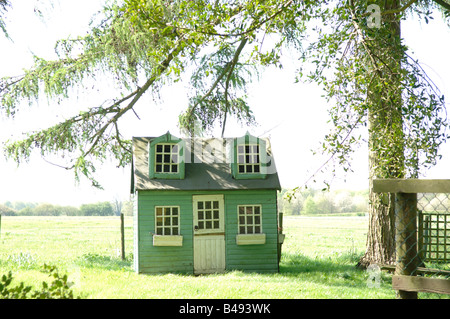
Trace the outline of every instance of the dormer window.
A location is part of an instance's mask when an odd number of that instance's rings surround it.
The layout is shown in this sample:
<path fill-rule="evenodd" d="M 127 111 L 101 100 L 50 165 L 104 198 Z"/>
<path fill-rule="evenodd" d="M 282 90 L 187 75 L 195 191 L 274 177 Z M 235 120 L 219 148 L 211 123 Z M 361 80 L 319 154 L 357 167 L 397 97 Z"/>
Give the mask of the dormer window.
<path fill-rule="evenodd" d="M 237 146 L 237 159 L 238 173 L 247 174 L 259 174 L 261 171 L 261 167 L 259 151 L 259 144 L 241 144 Z"/>
<path fill-rule="evenodd" d="M 252 136 L 247 133 L 244 137 L 234 139 L 233 150 L 234 155 L 230 158 L 234 159 L 231 166 L 233 178 L 238 179 L 262 179 L 266 178 L 267 163 L 266 142 L 262 139 Z"/>
<path fill-rule="evenodd" d="M 149 144 L 149 176 L 153 179 L 184 179 L 185 170 L 184 167 L 184 155 L 185 143 L 183 140 L 176 137 L 167 132 L 167 133 L 152 140 Z"/>
<path fill-rule="evenodd" d="M 155 173 L 179 173 L 179 163 L 180 155 L 179 153 L 180 149 L 177 144 L 169 143 L 160 143 L 156 144 L 155 157 Z"/>

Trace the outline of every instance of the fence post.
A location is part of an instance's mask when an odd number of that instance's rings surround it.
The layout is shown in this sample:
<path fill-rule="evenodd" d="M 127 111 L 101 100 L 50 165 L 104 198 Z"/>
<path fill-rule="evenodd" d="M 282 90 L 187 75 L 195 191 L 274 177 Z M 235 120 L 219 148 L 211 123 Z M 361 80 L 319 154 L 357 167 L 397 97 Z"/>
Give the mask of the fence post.
<path fill-rule="evenodd" d="M 124 215 L 122 212 L 120 216 L 121 224 L 121 254 L 122 260 L 125 260 L 125 243 L 124 226 Z"/>
<path fill-rule="evenodd" d="M 283 213 L 279 212 L 278 215 L 278 233 L 277 237 L 278 237 L 277 241 L 278 245 L 278 263 L 280 262 L 281 258 L 282 243 L 281 239 L 284 241 L 284 238 L 281 238 L 282 237 L 283 229 Z"/>
<path fill-rule="evenodd" d="M 415 276 L 419 262 L 418 254 L 417 235 L 417 193 L 396 193 L 395 200 L 396 226 L 396 247 L 397 263 L 395 273 L 396 275 Z M 407 291 L 399 290 L 397 296 L 400 299 L 417 299 L 418 295 L 416 291 Z"/>

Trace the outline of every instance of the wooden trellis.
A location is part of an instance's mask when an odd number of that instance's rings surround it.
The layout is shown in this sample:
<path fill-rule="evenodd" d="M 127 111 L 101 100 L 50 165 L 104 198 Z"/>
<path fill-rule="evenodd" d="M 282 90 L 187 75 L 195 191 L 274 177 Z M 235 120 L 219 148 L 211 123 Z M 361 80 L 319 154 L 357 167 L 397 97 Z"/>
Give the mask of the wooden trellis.
<path fill-rule="evenodd" d="M 396 198 L 395 202 L 396 224 L 396 261 L 395 273 L 392 280 L 393 288 L 398 291 L 398 298 L 418 298 L 417 292 L 428 292 L 446 294 L 450 294 L 450 286 L 449 271 L 423 267 L 427 258 L 435 262 L 441 259 L 446 261 L 450 253 L 448 249 L 448 240 L 450 231 L 448 215 L 435 213 L 425 214 L 417 210 L 417 193 L 450 193 L 450 180 L 390 179 L 383 180 L 373 180 L 373 191 L 380 193 L 394 193 Z M 423 274 L 433 274 L 433 277 L 428 277 Z"/>
<path fill-rule="evenodd" d="M 419 243 L 419 252 L 422 260 L 427 262 L 436 263 L 450 263 L 450 214 L 446 213 L 430 212 L 422 213 L 424 212 L 419 212 L 418 217 L 419 237 L 418 235 Z"/>

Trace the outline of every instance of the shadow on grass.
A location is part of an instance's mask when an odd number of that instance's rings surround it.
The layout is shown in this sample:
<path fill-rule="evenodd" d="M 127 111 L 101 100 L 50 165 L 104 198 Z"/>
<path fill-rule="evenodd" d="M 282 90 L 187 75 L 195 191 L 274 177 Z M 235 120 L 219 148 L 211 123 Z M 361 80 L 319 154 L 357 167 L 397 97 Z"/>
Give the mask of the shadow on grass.
<path fill-rule="evenodd" d="M 351 294 L 355 293 L 355 288 L 362 293 L 367 292 L 369 273 L 357 267 L 356 266 L 360 256 L 354 254 L 334 256 L 324 256 L 312 257 L 299 254 L 284 254 L 280 264 L 280 276 L 295 277 L 306 282 L 312 282 L 326 286 L 343 289 L 339 291 L 344 295 L 347 293 Z M 388 295 L 391 288 L 391 279 L 389 275 L 381 272 L 377 277 L 378 283 Z"/>
<path fill-rule="evenodd" d="M 78 257 L 76 263 L 81 266 L 88 268 L 98 268 L 106 270 L 127 270 L 132 271 L 131 267 L 132 263 L 132 258 L 129 257 L 124 260 L 120 258 L 115 258 L 110 256 L 106 256 L 92 253 L 88 253 Z"/>
<path fill-rule="evenodd" d="M 353 255 L 342 255 L 334 257 L 311 257 L 298 254 L 287 254 L 285 253 L 280 263 L 280 273 L 296 275 L 295 274 L 319 272 L 322 273 L 349 271 L 360 273 L 364 271 L 356 267 L 357 261 L 359 260 L 359 256 Z"/>

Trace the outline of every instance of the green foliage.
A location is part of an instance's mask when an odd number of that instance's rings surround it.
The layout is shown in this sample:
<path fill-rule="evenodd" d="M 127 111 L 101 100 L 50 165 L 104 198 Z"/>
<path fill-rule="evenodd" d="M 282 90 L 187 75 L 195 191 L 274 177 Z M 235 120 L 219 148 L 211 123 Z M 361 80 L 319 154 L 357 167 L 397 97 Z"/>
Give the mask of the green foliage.
<path fill-rule="evenodd" d="M 64 205 L 63 206 L 46 203 L 28 203 L 19 201 L 17 202 L 5 202 L 4 205 L 0 204 L 0 214 L 7 216 L 109 216 L 118 215 L 117 211 L 114 210 L 112 202 L 102 202 L 83 204 L 79 207 Z M 132 215 L 132 201 L 127 201 L 123 203 L 121 211 L 126 215 Z"/>
<path fill-rule="evenodd" d="M 2 275 L 0 282 L 0 297 L 3 299 L 74 299 L 73 293 L 69 286 L 67 275 L 60 275 L 55 266 L 43 265 L 42 271 L 49 274 L 49 277 L 53 280 L 49 283 L 43 281 L 40 290 L 35 290 L 30 286 L 25 286 L 23 282 L 15 286 L 12 286 L 13 278 L 11 270 L 7 275 Z"/>
<path fill-rule="evenodd" d="M 9 0 L 0 0 L 0 29 L 7 38 L 9 37 L 4 20 L 5 11 L 6 13 L 9 6 L 10 8 L 11 6 L 11 2 L 10 4 Z"/>
<path fill-rule="evenodd" d="M 317 12 L 318 23 L 312 28 L 318 41 L 313 41 L 303 57 L 305 62 L 312 62 L 313 68 L 307 75 L 308 79 L 321 85 L 324 89 L 326 98 L 331 102 L 330 119 L 334 128 L 325 138 L 323 145 L 324 152 L 330 154 L 336 165 L 346 171 L 351 169 L 351 153 L 364 142 L 368 141 L 373 163 L 373 175 L 381 178 L 392 177 L 417 177 L 420 169 L 434 165 L 439 158 L 439 149 L 448 137 L 445 131 L 448 126 L 445 110 L 444 97 L 428 77 L 418 63 L 409 53 L 400 36 L 400 21 L 405 17 L 404 13 L 417 10 L 417 6 L 392 7 L 394 2 L 375 1 L 381 9 L 380 25 L 375 27 L 368 25 L 367 1 L 335 1 L 332 5 L 320 8 Z"/>
<path fill-rule="evenodd" d="M 98 74 L 108 75 L 112 86 L 117 87 L 120 93 L 99 106 L 90 106 L 88 110 L 40 131 L 30 133 L 23 139 L 7 141 L 4 146 L 5 155 L 18 163 L 29 160 L 33 149 L 38 149 L 43 157 L 58 154 L 65 162 L 57 165 L 74 170 L 76 179 L 84 176 L 92 181 L 93 186 L 102 187 L 95 177 L 96 165 L 112 157 L 120 168 L 131 162 L 131 142 L 120 135 L 119 122 L 123 115 L 130 111 L 145 92 L 150 91 L 157 94 L 162 85 L 179 80 L 183 74 L 193 70 L 191 103 L 180 117 L 180 125 L 192 133 L 194 121 L 201 119 L 205 128 L 210 128 L 219 121 L 225 127 L 227 113 L 248 124 L 254 123 L 255 119 L 246 100 L 245 88 L 254 72 L 254 65 L 279 64 L 281 46 L 287 43 L 299 43 L 298 12 L 306 5 L 302 2 L 291 1 L 280 2 L 273 0 L 263 2 L 247 1 L 236 3 L 224 1 L 168 1 L 150 0 L 146 1 L 128 0 L 123 3 L 112 2 L 94 19 L 87 35 L 58 41 L 55 48 L 59 59 L 50 61 L 36 56 L 34 65 L 22 75 L 0 79 L 0 90 L 1 112 L 10 117 L 14 117 L 18 110 L 17 106 L 24 100 L 34 104 L 43 96 L 60 103 L 76 89 L 87 92 L 96 87 L 95 78 Z M 263 49 L 264 38 L 272 33 L 282 35 L 273 48 Z"/>
<path fill-rule="evenodd" d="M 287 45 L 300 50 L 304 40 L 311 44 L 303 52 L 304 64 L 311 63 L 313 67 L 307 78 L 324 87 L 326 98 L 331 102 L 330 117 L 335 129 L 325 137 L 323 147 L 343 170 L 351 170 L 350 160 L 353 150 L 366 141 L 364 132 L 368 127 L 370 147 L 378 161 L 374 166 L 378 177 L 417 176 L 419 168 L 433 166 L 439 157 L 438 149 L 447 137 L 445 131 L 447 126 L 443 97 L 405 47 L 394 24 L 410 12 L 414 12 L 427 22 L 436 5 L 447 12 L 449 6 L 443 1 L 411 1 L 399 8 L 392 7 L 393 2 L 377 1 L 382 13 L 381 27 L 371 28 L 367 23 L 369 1 L 257 1 L 194 1 L 128 0 L 109 3 L 92 21 L 90 30 L 86 35 L 57 41 L 55 49 L 59 59 L 51 61 L 36 56 L 34 66 L 20 75 L 0 79 L 0 111 L 8 117 L 14 117 L 22 100 L 36 103 L 42 96 L 60 103 L 77 89 L 84 94 L 96 87 L 96 75 L 106 75 L 119 93 L 101 105 L 91 105 L 88 110 L 38 132 L 31 132 L 23 139 L 7 141 L 4 147 L 5 155 L 18 163 L 29 160 L 33 150 L 38 149 L 43 157 L 55 154 L 66 162 L 57 165 L 74 170 L 76 180 L 85 175 L 97 187 L 102 187 L 96 179 L 96 166 L 112 158 L 120 168 L 131 163 L 131 142 L 121 137 L 119 125 L 124 115 L 132 111 L 138 100 L 149 90 L 156 96 L 161 86 L 177 81 L 186 75 L 191 75 L 189 105 L 179 118 L 179 125 L 194 135 L 194 123 L 201 121 L 204 130 L 220 124 L 224 130 L 228 114 L 248 125 L 257 123 L 247 101 L 245 88 L 261 69 L 269 65 L 281 66 L 282 51 Z M 5 1 L 0 1 L 0 22 L 5 8 Z"/>
<path fill-rule="evenodd" d="M 80 206 L 80 209 L 81 215 L 86 216 L 109 216 L 114 215 L 113 207 L 112 207 L 111 203 L 107 202 L 98 202 L 100 203 L 88 204 L 84 204 Z"/>
<path fill-rule="evenodd" d="M 16 215 L 16 211 L 13 209 L 5 205 L 1 205 L 0 203 L 0 215 L 5 216 L 14 216 Z"/>
<path fill-rule="evenodd" d="M 333 191 L 329 190 L 324 191 L 311 188 L 308 189 L 300 190 L 293 192 L 292 190 L 282 189 L 278 196 L 278 205 L 280 212 L 283 212 L 285 216 L 292 215 L 332 214 L 351 214 L 364 215 L 368 209 L 368 190 L 357 191 L 341 190 L 337 190 Z"/>

